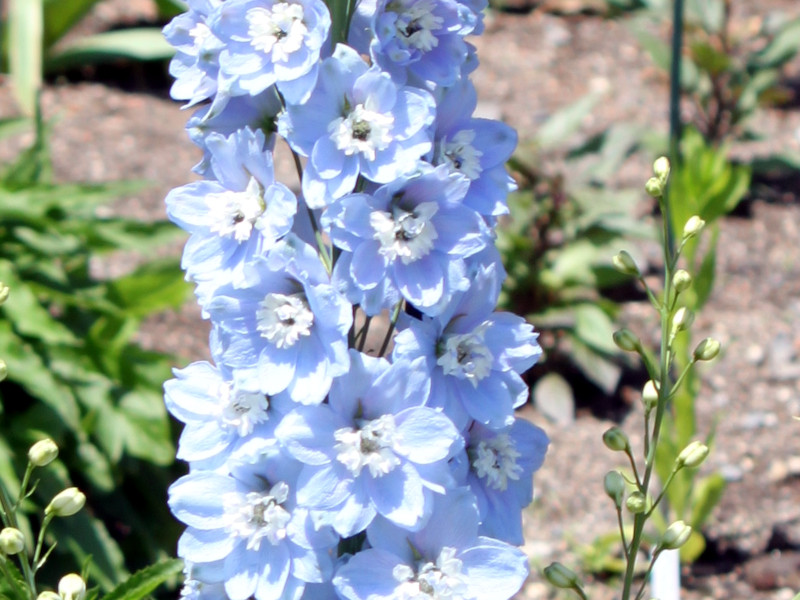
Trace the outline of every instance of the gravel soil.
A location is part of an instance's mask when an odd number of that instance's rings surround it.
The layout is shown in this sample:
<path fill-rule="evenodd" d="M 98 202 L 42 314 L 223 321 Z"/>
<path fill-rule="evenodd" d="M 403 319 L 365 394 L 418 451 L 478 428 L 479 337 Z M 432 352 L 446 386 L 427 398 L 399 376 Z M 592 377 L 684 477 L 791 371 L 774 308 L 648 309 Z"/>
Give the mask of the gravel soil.
<path fill-rule="evenodd" d="M 704 433 L 716 422 L 716 444 L 703 471 L 722 471 L 729 485 L 706 530 L 710 551 L 696 565 L 683 567 L 683 599 L 791 599 L 800 588 L 800 422 L 791 419 L 800 409 L 800 189 L 773 187 L 748 199 L 745 211 L 722 221 L 716 284 L 711 300 L 695 325 L 697 340 L 709 334 L 723 341 L 723 355 L 704 371 L 703 392 L 698 403 L 699 430 Z M 529 139 L 552 112 L 590 92 L 604 92 L 603 100 L 583 123 L 582 136 L 601 131 L 614 122 L 627 121 L 667 130 L 667 81 L 640 47 L 625 21 L 609 21 L 587 14 L 557 14 L 523 3 L 515 4 L 520 13 L 490 13 L 485 34 L 475 41 L 482 66 L 473 75 L 478 90 L 480 115 L 503 119 L 519 130 L 521 140 Z M 169 190 L 192 179 L 190 169 L 200 156 L 182 130 L 189 114 L 168 99 L 164 68 L 120 67 L 110 71 L 96 70 L 49 82 L 43 94 L 44 116 L 53 120 L 52 153 L 57 180 L 94 182 L 144 178 L 153 184 L 143 192 L 117 201 L 109 210 L 147 220 L 164 218 L 163 198 Z M 536 501 L 525 513 L 526 537 L 534 573 L 519 598 L 538 599 L 562 597 L 543 583 L 536 570 L 556 559 L 580 570 L 583 545 L 616 528 L 615 515 L 601 485 L 605 472 L 622 464 L 602 446 L 601 433 L 612 424 L 581 410 L 570 424 L 552 424 L 530 406 L 523 413 L 546 430 L 552 441 L 545 464 L 536 477 Z M 150 319 L 139 336 L 144 345 L 178 354 L 181 364 L 207 357 L 207 328 L 194 304 Z M 735 145 L 736 155 L 747 156 L 781 148 L 800 150 L 800 113 L 796 99 L 791 109 L 763 111 L 756 123 L 769 142 Z M 154 11 L 149 0 L 103 1 L 75 35 L 153 19 Z M 797 0 L 736 1 L 736 23 L 743 26 L 776 10 L 800 17 Z M 620 185 L 640 184 L 649 174 L 645 158 L 631 158 L 614 179 Z M 649 307 L 632 302 L 625 306 L 624 317 L 645 336 L 654 326 Z M 590 598 L 618 598 L 615 579 L 586 573 Z M 640 441 L 641 415 L 635 390 L 627 395 L 634 398 L 622 424 L 635 444 Z M 97 274 L 112 276 L 132 268 L 137 256 L 121 255 L 96 264 Z M 31 138 L 23 134 L 0 145 L 0 163 L 10 160 Z M 0 79 L 0 117 L 15 113 L 7 79 Z M 278 158 L 279 178 L 296 188 L 296 178 L 286 157 Z M 800 82 L 800 62 L 794 61 L 786 76 Z M 547 7 L 568 10 L 575 2 L 547 2 Z M 180 242 L 162 252 L 178 254 Z"/>

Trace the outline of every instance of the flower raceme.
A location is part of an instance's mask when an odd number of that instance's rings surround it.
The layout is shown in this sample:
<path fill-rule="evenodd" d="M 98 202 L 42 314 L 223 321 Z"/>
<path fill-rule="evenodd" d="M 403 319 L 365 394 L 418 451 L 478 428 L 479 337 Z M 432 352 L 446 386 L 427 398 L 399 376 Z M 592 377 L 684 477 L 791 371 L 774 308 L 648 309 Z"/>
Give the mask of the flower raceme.
<path fill-rule="evenodd" d="M 504 273 L 493 244 L 493 225 L 514 185 L 503 165 L 516 144 L 516 134 L 502 123 L 473 117 L 476 93 L 467 76 L 477 63 L 466 36 L 481 32 L 482 0 L 397 0 L 357 3 L 346 39 L 331 41 L 331 16 L 322 0 L 188 0 L 188 10 L 163 29 L 175 49 L 172 96 L 196 108 L 186 130 L 205 155 L 194 170 L 203 178 L 171 191 L 166 200 L 169 217 L 190 234 L 181 262 L 206 319 L 211 321 L 211 362 L 194 362 L 165 384 L 165 405 L 184 426 L 177 453 L 191 471 L 170 487 L 170 510 L 187 526 L 177 549 L 187 566 L 183 597 L 188 600 L 415 599 L 505 600 L 520 588 L 528 572 L 524 555 L 514 545 L 522 543 L 521 511 L 532 499 L 532 476 L 544 458 L 548 442 L 544 432 L 513 414 L 529 393 L 520 375 L 542 354 L 532 327 L 515 315 L 494 311 Z M 289 145 L 298 168 L 299 194 L 275 179 L 272 152 L 278 142 Z M 383 342 L 375 342 L 375 323 L 381 321 Z"/>

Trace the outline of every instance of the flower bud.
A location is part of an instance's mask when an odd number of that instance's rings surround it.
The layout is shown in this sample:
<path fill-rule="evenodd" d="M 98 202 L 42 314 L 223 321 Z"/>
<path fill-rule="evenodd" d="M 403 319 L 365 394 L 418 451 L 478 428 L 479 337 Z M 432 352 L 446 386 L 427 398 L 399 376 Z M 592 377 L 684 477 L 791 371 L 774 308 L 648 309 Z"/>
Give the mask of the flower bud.
<path fill-rule="evenodd" d="M 54 592 L 50 591 L 43 591 L 37 596 L 37 600 L 61 600 L 60 596 Z"/>
<path fill-rule="evenodd" d="M 646 410 L 652 410 L 657 405 L 658 399 L 658 393 L 655 382 L 652 380 L 648 380 L 644 386 L 642 394 L 642 399 L 645 406 Z"/>
<path fill-rule="evenodd" d="M 86 499 L 85 495 L 76 487 L 72 487 L 64 490 L 55 496 L 48 505 L 45 510 L 45 515 L 54 514 L 54 516 L 63 517 L 74 515 L 84 506 Z"/>
<path fill-rule="evenodd" d="M 677 293 L 681 293 L 690 287 L 692 283 L 692 277 L 685 269 L 680 269 L 675 272 L 673 276 L 672 283 Z"/>
<path fill-rule="evenodd" d="M 649 195 L 654 198 L 662 198 L 664 190 L 664 186 L 662 182 L 659 178 L 655 177 L 651 177 L 645 184 L 645 189 L 648 194 Z"/>
<path fill-rule="evenodd" d="M 59 595 L 62 600 L 81 600 L 84 598 L 86 591 L 86 585 L 83 579 L 78 574 L 70 573 L 61 578 L 58 585 L 58 591 Z"/>
<path fill-rule="evenodd" d="M 645 512 L 647 505 L 645 496 L 640 491 L 635 491 L 626 499 L 626 506 L 632 514 L 639 514 Z"/>
<path fill-rule="evenodd" d="M 687 467 L 692 468 L 700 466 L 709 454 L 709 448 L 704 444 L 698 441 L 693 441 L 684 448 L 676 459 L 677 468 Z"/>
<path fill-rule="evenodd" d="M 630 446 L 629 438 L 619 427 L 612 427 L 603 433 L 603 441 L 607 448 L 613 451 L 626 451 Z"/>
<path fill-rule="evenodd" d="M 7 300 L 9 296 L 10 290 L 9 286 L 0 281 L 0 306 Z"/>
<path fill-rule="evenodd" d="M 691 310 L 685 307 L 680 307 L 675 313 L 672 320 L 672 328 L 675 333 L 688 329 L 694 320 L 694 315 Z"/>
<path fill-rule="evenodd" d="M 544 576 L 550 584 L 558 588 L 567 589 L 573 589 L 579 586 L 578 577 L 576 573 L 559 562 L 555 562 L 544 568 Z"/>
<path fill-rule="evenodd" d="M 12 527 L 5 527 L 0 532 L 0 552 L 5 555 L 13 555 L 22 551 L 25 546 L 25 539 L 23 534 L 19 529 Z"/>
<path fill-rule="evenodd" d="M 8 372 L 7 365 L 5 361 L 1 359 L 0 360 L 0 381 L 2 381 L 6 379 Z"/>
<path fill-rule="evenodd" d="M 621 474 L 617 471 L 609 471 L 604 478 L 604 488 L 606 493 L 614 502 L 617 508 L 621 507 L 625 488 L 625 482 Z"/>
<path fill-rule="evenodd" d="M 58 448 L 54 441 L 48 438 L 39 441 L 30 447 L 28 453 L 28 457 L 31 464 L 36 467 L 42 467 L 47 465 L 53 461 L 58 455 Z"/>
<path fill-rule="evenodd" d="M 653 171 L 656 177 L 658 177 L 661 181 L 666 182 L 669 176 L 670 172 L 670 164 L 667 158 L 662 156 L 657 159 L 656 160 L 653 165 Z"/>
<path fill-rule="evenodd" d="M 628 329 L 621 329 L 613 333 L 613 340 L 619 348 L 625 351 L 635 352 L 640 348 L 641 343 L 637 336 Z"/>
<path fill-rule="evenodd" d="M 659 543 L 660 547 L 667 550 L 680 548 L 684 544 L 685 544 L 691 534 L 692 530 L 691 526 L 687 525 L 681 520 L 679 520 L 671 524 L 664 533 Z"/>
<path fill-rule="evenodd" d="M 693 353 L 694 359 L 698 361 L 708 361 L 714 359 L 719 354 L 721 346 L 718 340 L 711 338 L 706 338 L 698 344 Z"/>
<path fill-rule="evenodd" d="M 626 251 L 621 251 L 612 258 L 612 264 L 616 270 L 624 274 L 638 277 L 640 273 L 639 269 L 631 255 Z"/>
<path fill-rule="evenodd" d="M 696 235 L 703 229 L 705 225 L 705 221 L 698 216 L 694 215 L 688 219 L 684 226 L 683 233 L 683 238 L 686 239 L 690 238 Z"/>

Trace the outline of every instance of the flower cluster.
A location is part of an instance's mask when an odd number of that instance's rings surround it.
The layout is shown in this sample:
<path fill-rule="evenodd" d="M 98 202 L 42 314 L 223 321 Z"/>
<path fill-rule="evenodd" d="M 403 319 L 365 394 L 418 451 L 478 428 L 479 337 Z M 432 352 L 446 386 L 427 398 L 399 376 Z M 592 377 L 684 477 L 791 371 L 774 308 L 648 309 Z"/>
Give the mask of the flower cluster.
<path fill-rule="evenodd" d="M 513 414 L 529 395 L 521 376 L 541 355 L 536 333 L 520 316 L 494 311 L 504 274 L 493 243 L 493 227 L 514 184 L 503 166 L 516 144 L 515 132 L 501 123 L 473 117 L 476 93 L 467 76 L 477 63 L 467 36 L 481 32 L 481 0 L 382 0 L 351 3 L 349 30 L 337 33 L 323 0 L 189 0 L 187 10 L 163 30 L 175 49 L 173 97 L 198 106 L 186 129 L 204 154 L 195 171 L 204 178 L 171 191 L 166 200 L 169 217 L 190 234 L 182 261 L 205 317 L 211 321 L 211 362 L 198 362 L 178 371 L 164 386 L 167 409 L 184 424 L 177 454 L 191 469 L 170 488 L 170 510 L 187 526 L 177 549 L 187 565 L 186 599 L 292 599 L 505 600 L 519 590 L 527 574 L 527 560 L 516 546 L 522 543 L 521 511 L 532 499 L 532 475 L 542 462 L 549 441 L 542 431 Z M 296 192 L 275 180 L 271 151 L 281 139 L 292 149 L 300 178 Z"/>

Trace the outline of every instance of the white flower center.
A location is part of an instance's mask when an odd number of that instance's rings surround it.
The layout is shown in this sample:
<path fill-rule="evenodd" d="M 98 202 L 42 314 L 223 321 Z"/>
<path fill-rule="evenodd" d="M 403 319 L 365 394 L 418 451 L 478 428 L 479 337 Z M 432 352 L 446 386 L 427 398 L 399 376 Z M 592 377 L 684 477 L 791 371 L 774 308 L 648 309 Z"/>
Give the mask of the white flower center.
<path fill-rule="evenodd" d="M 314 320 L 314 316 L 303 293 L 297 293 L 289 295 L 277 293 L 269 293 L 260 304 L 256 314 L 257 321 L 257 328 L 261 335 L 279 348 L 290 347 L 296 343 L 301 336 L 309 336 Z"/>
<path fill-rule="evenodd" d="M 364 467 L 368 467 L 372 477 L 379 477 L 391 471 L 400 464 L 400 459 L 394 454 L 393 447 L 399 436 L 397 432 L 393 415 L 383 415 L 376 419 L 359 423 L 359 429 L 349 428 L 343 428 L 335 431 L 337 459 L 355 476 L 359 475 Z"/>
<path fill-rule="evenodd" d="M 398 13 L 395 25 L 399 39 L 407 46 L 426 52 L 430 51 L 438 45 L 438 39 L 433 32 L 441 28 L 443 24 L 443 18 L 433 14 L 436 4 L 435 0 L 410 0 L 397 0 L 387 5 L 387 10 Z"/>
<path fill-rule="evenodd" d="M 197 22 L 193 28 L 188 31 L 193 40 L 193 46 L 195 50 L 199 51 L 208 40 L 214 37 L 209 27 L 204 22 Z"/>
<path fill-rule="evenodd" d="M 447 163 L 451 170 L 459 172 L 471 180 L 477 179 L 482 171 L 480 163 L 480 158 L 483 154 L 480 150 L 476 149 L 472 144 L 476 135 L 474 130 L 461 130 L 454 135 L 450 140 L 443 140 L 440 149 L 439 164 Z"/>
<path fill-rule="evenodd" d="M 291 54 L 302 47 L 307 28 L 303 21 L 304 11 L 300 4 L 280 2 L 273 5 L 270 9 L 263 7 L 255 7 L 247 11 L 246 18 L 249 24 L 248 35 L 251 39 L 251 45 L 256 50 L 271 55 L 272 62 L 285 62 Z"/>
<path fill-rule="evenodd" d="M 237 390 L 231 382 L 224 382 L 219 387 L 220 406 L 218 418 L 223 427 L 235 429 L 240 436 L 250 435 L 257 424 L 264 422 L 268 419 L 269 400 L 264 394 Z"/>
<path fill-rule="evenodd" d="M 373 238 L 380 242 L 380 252 L 390 260 L 401 259 L 404 264 L 409 264 L 427 255 L 432 249 L 438 235 L 431 220 L 438 210 L 438 205 L 434 202 L 424 202 L 419 204 L 410 211 L 405 210 L 393 202 L 391 212 L 375 211 L 370 214 L 370 224 L 375 232 Z"/>
<path fill-rule="evenodd" d="M 338 149 L 343 151 L 349 156 L 360 152 L 369 161 L 375 160 L 376 152 L 385 149 L 392 140 L 391 132 L 394 122 L 394 115 L 379 113 L 365 108 L 363 104 L 358 104 L 344 117 L 340 117 L 330 123 L 328 129 L 331 138 L 336 144 Z"/>
<path fill-rule="evenodd" d="M 461 378 L 465 378 L 475 386 L 491 372 L 494 358 L 484 341 L 484 335 L 489 323 L 485 322 L 467 334 L 455 334 L 449 335 L 440 340 L 437 349 L 437 364 L 441 366 L 445 375 L 451 375 Z"/>
<path fill-rule="evenodd" d="M 468 588 L 465 576 L 462 572 L 462 561 L 455 557 L 456 551 L 453 547 L 443 547 L 435 563 L 430 561 L 420 561 L 417 565 L 416 574 L 411 567 L 405 564 L 398 564 L 393 570 L 393 578 L 401 584 L 397 587 L 398 600 L 457 600 L 468 597 Z"/>
<path fill-rule="evenodd" d="M 521 455 L 508 435 L 503 433 L 490 440 L 484 440 L 479 443 L 476 449 L 471 452 L 472 466 L 478 477 L 486 478 L 489 486 L 502 491 L 507 490 L 508 480 L 519 480 L 523 470 L 522 466 L 517 464 L 517 460 Z"/>
<path fill-rule="evenodd" d="M 227 191 L 215 194 L 210 194 L 205 198 L 209 210 L 210 230 L 218 234 L 222 237 L 232 237 L 238 242 L 247 241 L 250 237 L 258 219 L 262 216 L 266 208 L 262 187 L 256 179 L 251 177 L 245 190 L 240 192 L 232 191 Z"/>
<path fill-rule="evenodd" d="M 267 492 L 250 492 L 243 496 L 238 493 L 229 493 L 223 498 L 224 516 L 226 523 L 226 530 L 235 536 L 246 540 L 246 549 L 258 551 L 262 541 L 265 537 L 273 546 L 279 544 L 286 536 L 286 527 L 292 515 L 281 506 L 287 499 L 289 494 L 289 486 L 284 482 L 278 482 Z"/>

